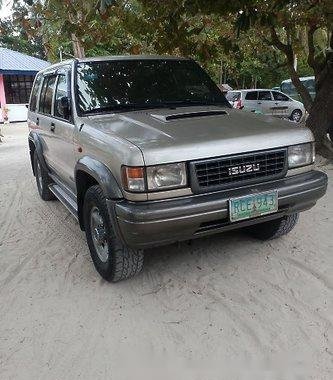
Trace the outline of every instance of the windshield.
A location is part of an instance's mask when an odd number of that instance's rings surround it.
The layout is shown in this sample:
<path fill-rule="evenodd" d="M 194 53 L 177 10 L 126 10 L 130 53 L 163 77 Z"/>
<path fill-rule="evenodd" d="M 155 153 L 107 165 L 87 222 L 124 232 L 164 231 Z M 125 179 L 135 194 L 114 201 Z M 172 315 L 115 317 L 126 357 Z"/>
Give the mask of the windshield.
<path fill-rule="evenodd" d="M 77 79 L 78 107 L 83 114 L 144 108 L 208 104 L 230 106 L 224 96 L 205 71 L 192 60 L 145 59 L 140 60 L 100 61 L 79 63 L 77 69 Z"/>
<path fill-rule="evenodd" d="M 282 82 L 281 87 L 281 91 L 287 94 L 295 93 L 296 90 L 294 86 L 291 82 Z"/>
<path fill-rule="evenodd" d="M 238 101 L 240 99 L 241 93 L 239 92 L 228 92 L 226 96 L 227 100 L 232 101 Z"/>

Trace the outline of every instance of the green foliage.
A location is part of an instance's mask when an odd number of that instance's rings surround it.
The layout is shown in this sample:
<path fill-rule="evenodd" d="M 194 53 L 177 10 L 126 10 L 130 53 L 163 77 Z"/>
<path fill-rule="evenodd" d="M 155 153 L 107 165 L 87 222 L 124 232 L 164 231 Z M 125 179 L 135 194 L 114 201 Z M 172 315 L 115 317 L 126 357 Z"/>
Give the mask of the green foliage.
<path fill-rule="evenodd" d="M 26 21 L 27 13 L 27 8 L 22 2 L 15 2 L 13 6 L 13 16 L 6 19 L 0 19 L 0 46 L 6 47 L 13 50 L 19 51 L 45 60 L 46 56 L 42 42 L 42 38 L 30 27 Z"/>
<path fill-rule="evenodd" d="M 15 3 L 13 19 L 0 23 L 5 32 L 1 34 L 0 43 L 30 54 L 40 56 L 46 55 L 50 61 L 58 61 L 60 49 L 64 58 L 71 57 L 75 54 L 73 39 L 75 37 L 87 56 L 122 54 L 168 54 L 192 57 L 208 70 L 216 81 L 220 81 L 222 68 L 222 78 L 234 87 L 251 87 L 256 85 L 263 87 L 272 87 L 288 77 L 285 56 L 280 50 L 272 46 L 270 31 L 272 25 L 277 27 L 279 36 L 284 43 L 290 42 L 298 58 L 300 75 L 307 75 L 313 72 L 307 62 L 307 42 L 306 33 L 309 20 L 314 20 L 318 26 L 315 36 L 316 57 L 324 60 L 327 43 L 327 32 L 325 35 L 325 0 L 313 1 L 277 0 L 270 2 L 263 0 L 221 1 L 211 0 L 87 0 L 83 1 L 75 0 L 23 0 Z"/>

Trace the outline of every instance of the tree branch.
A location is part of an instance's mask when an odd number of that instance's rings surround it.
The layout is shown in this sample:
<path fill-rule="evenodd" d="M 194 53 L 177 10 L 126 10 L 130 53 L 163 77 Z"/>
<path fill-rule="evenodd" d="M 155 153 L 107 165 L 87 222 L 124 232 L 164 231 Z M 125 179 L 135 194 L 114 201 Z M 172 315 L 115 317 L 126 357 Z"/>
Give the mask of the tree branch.
<path fill-rule="evenodd" d="M 270 30 L 271 32 L 271 38 L 273 45 L 283 52 L 288 56 L 290 53 L 290 45 L 285 44 L 280 40 L 274 27 L 275 26 L 271 26 Z"/>
<path fill-rule="evenodd" d="M 298 74 L 294 67 L 294 56 L 293 49 L 291 43 L 285 44 L 280 40 L 273 25 L 270 29 L 271 31 L 271 36 L 273 44 L 277 48 L 285 54 L 287 59 L 287 66 L 289 70 L 292 82 L 300 95 L 303 101 L 305 108 L 309 113 L 313 102 L 308 90 L 306 88 L 302 83 L 299 78 Z"/>
<path fill-rule="evenodd" d="M 316 29 L 317 28 L 313 25 L 309 27 L 308 31 L 307 29 L 308 48 L 308 57 L 307 61 L 310 67 L 312 67 L 315 72 L 315 56 L 314 37 L 314 33 Z"/>

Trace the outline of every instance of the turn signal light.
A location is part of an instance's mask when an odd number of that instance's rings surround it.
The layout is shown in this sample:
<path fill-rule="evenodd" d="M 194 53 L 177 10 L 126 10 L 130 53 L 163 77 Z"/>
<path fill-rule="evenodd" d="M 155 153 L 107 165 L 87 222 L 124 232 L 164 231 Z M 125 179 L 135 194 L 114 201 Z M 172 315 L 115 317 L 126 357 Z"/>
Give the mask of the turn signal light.
<path fill-rule="evenodd" d="M 122 169 L 122 180 L 124 189 L 134 192 L 144 192 L 145 190 L 145 172 L 143 167 L 133 167 L 123 166 Z"/>

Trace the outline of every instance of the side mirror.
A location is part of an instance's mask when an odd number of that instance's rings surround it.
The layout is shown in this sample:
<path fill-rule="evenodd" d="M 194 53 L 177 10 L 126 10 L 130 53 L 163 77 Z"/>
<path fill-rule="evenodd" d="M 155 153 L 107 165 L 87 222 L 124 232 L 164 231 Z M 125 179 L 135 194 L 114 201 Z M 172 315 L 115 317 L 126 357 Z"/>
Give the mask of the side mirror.
<path fill-rule="evenodd" d="M 55 105 L 56 107 L 56 114 L 62 118 L 67 119 L 69 119 L 70 113 L 70 102 L 68 97 L 64 96 L 58 99 L 57 100 Z"/>

